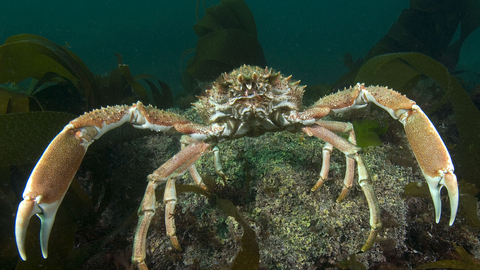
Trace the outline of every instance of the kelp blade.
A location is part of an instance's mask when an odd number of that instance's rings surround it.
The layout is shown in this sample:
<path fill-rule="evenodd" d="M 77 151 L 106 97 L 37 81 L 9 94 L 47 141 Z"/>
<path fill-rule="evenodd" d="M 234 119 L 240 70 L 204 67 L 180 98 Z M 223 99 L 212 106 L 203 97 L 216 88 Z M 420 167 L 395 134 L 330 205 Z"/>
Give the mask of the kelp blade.
<path fill-rule="evenodd" d="M 229 71 L 244 63 L 261 66 L 266 66 L 266 61 L 263 55 L 263 49 L 255 36 L 250 33 L 241 30 L 233 29 L 225 29 L 209 33 L 198 40 L 196 50 L 196 54 L 192 63 L 187 67 L 187 71 L 196 78 L 202 80 L 210 80 L 216 77 L 222 72 Z"/>
<path fill-rule="evenodd" d="M 0 46 L 0 61 L 4 67 L 0 71 L 0 83 L 11 82 L 17 83 L 26 78 L 31 77 L 40 80 L 47 72 L 52 72 L 71 81 L 80 90 L 79 82 L 83 87 L 83 91 L 86 98 L 90 105 L 93 104 L 93 92 L 97 88 L 95 79 L 93 74 L 78 56 L 66 49 L 43 37 L 30 34 L 20 34 L 7 39 L 4 45 Z"/>
<path fill-rule="evenodd" d="M 29 164 L 35 163 L 53 138 L 57 135 L 68 122 L 77 116 L 61 112 L 28 112 L 26 113 L 15 113 L 0 115 L 0 126 L 3 128 L 0 134 L 0 167 L 5 166 Z"/>

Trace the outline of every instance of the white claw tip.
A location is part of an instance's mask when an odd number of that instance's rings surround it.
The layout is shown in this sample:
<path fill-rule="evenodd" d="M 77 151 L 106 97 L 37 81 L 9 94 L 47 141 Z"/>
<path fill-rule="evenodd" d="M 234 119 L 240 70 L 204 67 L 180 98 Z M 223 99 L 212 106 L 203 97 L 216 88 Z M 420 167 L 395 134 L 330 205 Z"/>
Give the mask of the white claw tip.
<path fill-rule="evenodd" d="M 452 226 L 455 220 L 455 218 L 452 219 L 451 217 L 449 224 L 449 226 Z"/>
<path fill-rule="evenodd" d="M 456 177 L 453 171 L 448 171 L 440 176 L 436 177 L 431 177 L 424 174 L 427 181 L 434 205 L 436 219 L 436 223 L 439 223 L 441 214 L 441 203 L 440 192 L 442 187 L 445 186 L 447 189 L 449 197 L 451 213 L 449 223 L 450 227 L 454 223 L 458 208 L 459 200 L 458 185 Z"/>
<path fill-rule="evenodd" d="M 20 256 L 22 260 L 26 261 L 27 258 L 25 250 L 25 243 L 26 233 L 31 217 L 42 212 L 34 200 L 26 199 L 20 203 L 18 209 L 16 217 L 15 226 L 15 236 L 18 249 Z"/>
<path fill-rule="evenodd" d="M 25 261 L 27 260 L 27 256 L 26 255 L 25 250 L 20 250 L 20 247 L 19 249 L 19 253 L 22 260 Z"/>
<path fill-rule="evenodd" d="M 434 206 L 435 212 L 435 219 L 436 223 L 439 223 L 441 215 L 441 196 L 440 198 L 441 185 L 438 185 L 438 181 L 428 181 L 429 179 L 427 178 L 427 182 L 429 186 L 429 188 L 432 198 Z"/>
<path fill-rule="evenodd" d="M 457 212 L 459 201 L 459 195 L 457 179 L 453 171 L 452 171 L 445 173 L 444 182 L 448 192 L 450 204 L 451 212 L 449 225 L 452 226 L 455 220 L 455 219 Z"/>

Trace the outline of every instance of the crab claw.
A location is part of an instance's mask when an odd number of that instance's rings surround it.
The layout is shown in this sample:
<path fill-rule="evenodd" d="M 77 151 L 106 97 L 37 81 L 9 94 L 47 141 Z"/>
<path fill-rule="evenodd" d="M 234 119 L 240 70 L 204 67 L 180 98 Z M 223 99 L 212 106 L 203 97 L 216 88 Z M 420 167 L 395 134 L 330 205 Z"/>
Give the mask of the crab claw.
<path fill-rule="evenodd" d="M 454 223 L 458 207 L 459 199 L 458 191 L 458 187 L 456 177 L 452 170 L 446 173 L 440 172 L 441 176 L 437 177 L 432 177 L 425 175 L 433 201 L 435 210 L 436 223 L 440 223 L 439 222 L 441 215 L 441 203 L 440 192 L 442 187 L 445 186 L 447 189 L 449 197 L 451 212 L 449 224 L 450 226 Z"/>
<path fill-rule="evenodd" d="M 443 141 L 435 128 L 429 119 L 417 105 L 413 105 L 412 110 L 403 114 L 400 121 L 404 124 L 407 137 L 418 162 L 425 178 L 426 178 L 434 204 L 436 222 L 439 222 L 441 214 L 441 203 L 440 192 L 442 187 L 445 186 L 448 192 L 451 210 L 449 225 L 454 223 L 458 207 L 459 199 L 458 186 L 456 177 L 454 173 L 454 167 L 449 153 Z"/>
<path fill-rule="evenodd" d="M 40 239 L 42 254 L 45 259 L 48 255 L 48 241 L 57 210 L 74 176 L 80 165 L 88 146 L 92 142 L 91 138 L 97 134 L 95 128 L 85 127 L 80 129 L 76 129 L 71 125 L 67 125 L 62 132 L 58 134 L 45 151 L 35 167 L 28 181 L 23 194 L 23 200 L 19 205 L 16 218 L 15 227 L 15 234 L 18 250 L 22 260 L 26 260 L 25 243 L 26 233 L 30 219 L 33 215 L 37 215 L 41 221 Z"/>
<path fill-rule="evenodd" d="M 37 215 L 41 219 L 40 240 L 42 255 L 44 258 L 48 258 L 48 241 L 51 230 L 60 201 L 50 204 L 43 204 L 40 208 L 41 195 L 36 198 L 31 198 L 27 197 L 19 204 L 15 226 L 15 234 L 17 246 L 22 260 L 26 260 L 27 258 L 24 245 L 26 233 L 30 220 L 33 215 Z"/>

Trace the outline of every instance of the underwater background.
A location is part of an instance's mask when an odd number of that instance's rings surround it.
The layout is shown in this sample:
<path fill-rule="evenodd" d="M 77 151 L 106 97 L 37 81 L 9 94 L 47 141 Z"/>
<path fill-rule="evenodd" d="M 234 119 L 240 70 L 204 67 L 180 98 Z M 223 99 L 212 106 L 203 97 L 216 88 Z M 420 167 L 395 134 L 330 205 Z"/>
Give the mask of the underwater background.
<path fill-rule="evenodd" d="M 67 3 L 59 0 L 52 0 L 47 2 L 29 1 L 11 1 L 0 3 L 1 8 L 0 21 L 3 26 L 0 30 L 0 40 L 4 41 L 11 36 L 22 33 L 41 35 L 60 45 L 69 44 L 69 48 L 80 57 L 95 74 L 105 74 L 116 65 L 115 52 L 122 54 L 125 62 L 129 64 L 134 74 L 143 73 L 151 74 L 169 84 L 174 92 L 181 92 L 181 72 L 185 67 L 186 59 L 181 60 L 182 52 L 195 47 L 197 37 L 191 28 L 196 22 L 196 1 L 96 1 L 90 0 Z M 370 48 L 382 38 L 404 9 L 409 7 L 409 1 L 304 1 L 297 3 L 289 1 L 247 1 L 246 2 L 254 15 L 258 32 L 258 38 L 263 48 L 268 65 L 302 80 L 303 84 L 333 83 L 348 70 L 343 63 L 344 54 L 348 52 L 355 58 L 364 57 Z M 475 31 L 463 45 L 460 59 L 459 67 L 478 71 L 480 67 L 478 52 L 480 45 L 480 31 Z M 207 7 L 219 3 L 216 1 L 206 1 Z M 200 3 L 199 16 L 203 15 L 202 3 Z"/>
<path fill-rule="evenodd" d="M 436 126 L 453 158 L 461 192 L 459 213 L 453 226 L 448 226 L 449 204 L 445 190 L 442 195 L 442 219 L 436 225 L 432 201 L 420 169 L 408 145 L 402 125 L 383 111 L 372 107 L 335 116 L 334 120 L 352 122 L 380 203 L 383 228 L 373 248 L 363 253 L 358 253 L 368 234 L 368 205 L 357 183 L 343 202 L 336 203 L 345 171 L 345 156 L 337 151 L 332 152 L 331 180 L 315 192 L 309 192 L 321 170 L 323 141 L 289 133 L 267 134 L 260 138 L 244 138 L 219 144 L 226 180 L 214 173 L 212 154 L 206 154 L 196 165 L 212 192 L 208 195 L 187 187 L 193 180 L 186 174 L 178 183 L 179 200 L 175 214 L 178 234 L 183 251 L 174 250 L 165 232 L 162 186 L 157 191 L 158 208 L 148 234 L 146 263 L 152 269 L 418 269 L 436 268 L 480 269 L 480 222 L 478 218 L 480 190 L 480 12 L 480 0 L 342 1 L 255 1 L 251 0 L 201 1 L 67 1 L 46 1 L 1 1 L 0 6 L 0 194 L 0 269 L 134 269 L 130 260 L 139 204 L 145 191 L 146 176 L 180 150 L 179 136 L 140 131 L 124 127 L 107 134 L 90 147 L 57 216 L 49 245 L 49 259 L 41 259 L 38 235 L 39 219 L 32 218 L 27 237 L 28 261 L 19 260 L 14 238 L 14 217 L 28 176 L 43 150 L 64 125 L 81 113 L 103 106 L 143 101 L 180 114 L 193 121 L 202 122 L 190 105 L 221 72 L 227 72 L 241 64 L 266 65 L 307 85 L 303 103 L 308 106 L 321 97 L 358 81 L 389 86 L 416 101 Z M 38 58 L 42 53 L 52 59 Z"/>

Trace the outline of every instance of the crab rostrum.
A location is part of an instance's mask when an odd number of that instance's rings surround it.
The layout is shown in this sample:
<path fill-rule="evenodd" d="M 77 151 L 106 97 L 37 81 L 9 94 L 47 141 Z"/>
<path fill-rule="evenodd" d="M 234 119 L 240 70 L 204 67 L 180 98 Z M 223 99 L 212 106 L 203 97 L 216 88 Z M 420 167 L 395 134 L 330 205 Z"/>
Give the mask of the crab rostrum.
<path fill-rule="evenodd" d="M 145 106 L 141 103 L 103 108 L 89 112 L 71 121 L 52 141 L 36 165 L 28 181 L 17 214 L 15 231 L 18 250 L 23 261 L 27 258 L 24 245 L 26 232 L 30 218 L 36 214 L 41 220 L 40 240 L 43 257 L 47 257 L 48 240 L 57 210 L 90 144 L 101 137 L 104 133 L 125 123 L 129 123 L 137 128 L 188 135 L 181 138 L 182 150 L 148 176 L 148 184 L 139 211 L 139 220 L 135 236 L 132 260 L 140 269 L 147 269 L 145 262 L 145 241 L 149 225 L 155 212 L 155 190 L 158 185 L 166 185 L 164 195 L 166 232 L 175 248 L 181 249 L 177 238 L 173 215 L 177 199 L 174 181 L 188 170 L 197 185 L 207 190 L 193 164 L 206 152 L 213 151 L 215 172 L 223 176 L 217 144 L 223 141 L 232 140 L 245 136 L 256 137 L 268 132 L 303 132 L 309 136 L 314 136 L 324 141 L 322 166 L 319 179 L 312 189 L 317 190 L 327 178 L 330 165 L 330 155 L 334 146 L 346 155 L 346 170 L 343 190 L 336 201 L 340 201 L 346 196 L 354 181 L 355 163 L 358 173 L 358 182 L 366 197 L 370 211 L 370 233 L 361 251 L 371 248 L 381 225 L 379 205 L 368 173 L 357 146 L 352 125 L 348 123 L 320 120 L 331 112 L 337 112 L 364 107 L 369 101 L 384 109 L 403 124 L 409 142 L 430 189 L 435 209 L 436 223 L 440 220 L 441 209 L 440 190 L 445 185 L 447 189 L 451 207 L 450 226 L 454 222 L 458 205 L 458 187 L 451 158 L 440 136 L 428 118 L 415 102 L 396 92 L 385 87 L 357 85 L 322 98 L 309 108 L 301 110 L 304 87 L 272 69 L 245 65 L 228 73 L 223 73 L 194 105 L 206 125 L 194 123 L 176 114 L 149 106 Z M 348 135 L 348 140 L 341 137 L 338 133 Z"/>

